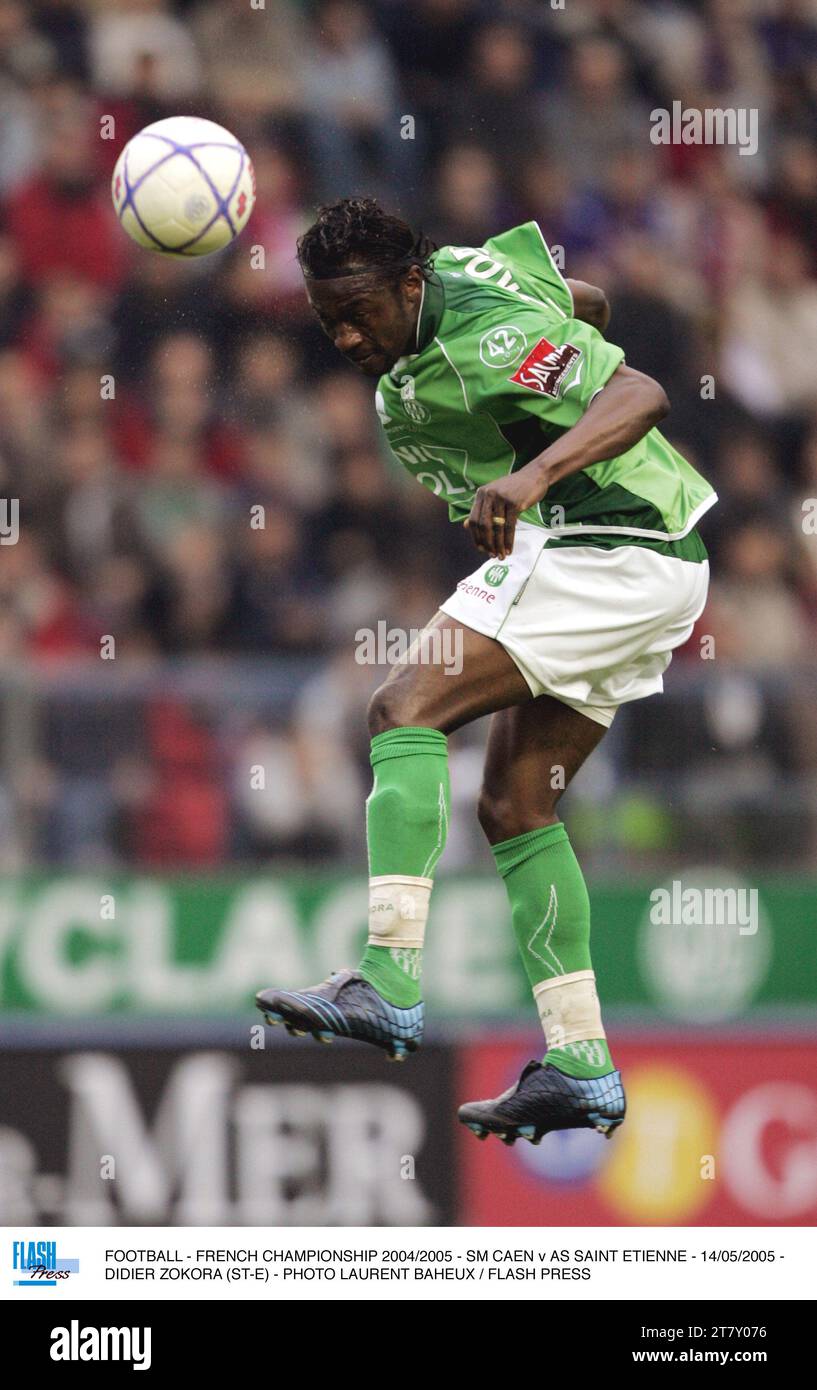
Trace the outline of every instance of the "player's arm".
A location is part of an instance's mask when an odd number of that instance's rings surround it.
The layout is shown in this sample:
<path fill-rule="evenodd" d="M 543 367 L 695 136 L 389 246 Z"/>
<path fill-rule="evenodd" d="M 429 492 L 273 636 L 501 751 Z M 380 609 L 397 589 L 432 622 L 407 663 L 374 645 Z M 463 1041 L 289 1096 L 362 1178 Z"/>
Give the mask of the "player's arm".
<path fill-rule="evenodd" d="M 616 457 L 631 448 L 668 413 L 669 403 L 663 388 L 653 379 L 621 363 L 591 402 L 581 418 L 553 444 L 516 472 L 497 479 L 477 490 L 472 510 L 466 525 L 478 548 L 503 560 L 512 551 L 517 517 L 525 510 L 543 499 L 551 485 L 594 463 Z"/>
<path fill-rule="evenodd" d="M 563 436 L 519 472 L 532 469 L 532 477 L 539 476 L 543 496 L 551 485 L 593 463 L 616 457 L 630 449 L 667 415 L 670 407 L 668 397 L 659 383 L 652 378 L 622 363 L 606 384 L 596 395 L 581 418 Z"/>
<path fill-rule="evenodd" d="M 603 333 L 609 324 L 611 309 L 605 293 L 602 289 L 578 280 L 565 279 L 572 297 L 575 317 L 591 325 Z"/>

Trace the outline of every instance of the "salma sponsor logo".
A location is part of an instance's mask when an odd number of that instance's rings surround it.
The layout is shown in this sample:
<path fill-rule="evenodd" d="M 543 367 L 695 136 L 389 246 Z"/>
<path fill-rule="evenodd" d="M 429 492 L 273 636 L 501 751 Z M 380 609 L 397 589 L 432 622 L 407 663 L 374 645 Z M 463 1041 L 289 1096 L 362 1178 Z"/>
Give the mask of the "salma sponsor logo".
<path fill-rule="evenodd" d="M 78 1320 L 74 1319 L 66 1326 L 58 1326 L 52 1329 L 51 1338 L 50 1358 L 54 1361 L 119 1361 L 132 1364 L 132 1369 L 136 1371 L 149 1369 L 151 1365 L 151 1328 L 125 1327 L 80 1327 Z"/>
<path fill-rule="evenodd" d="M 23 1286 L 53 1288 L 68 1281 L 71 1274 L 79 1272 L 79 1259 L 58 1257 L 57 1242 L 52 1240 L 27 1240 L 21 1239 L 12 1241 L 12 1254 L 13 1282 L 15 1286 Z"/>

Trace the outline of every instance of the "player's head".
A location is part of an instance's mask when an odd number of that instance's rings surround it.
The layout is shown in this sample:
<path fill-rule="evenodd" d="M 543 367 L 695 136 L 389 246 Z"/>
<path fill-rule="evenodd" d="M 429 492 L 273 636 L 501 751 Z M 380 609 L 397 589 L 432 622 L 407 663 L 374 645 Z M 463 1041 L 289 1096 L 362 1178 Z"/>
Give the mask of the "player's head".
<path fill-rule="evenodd" d="M 430 273 L 429 257 L 435 245 L 422 235 L 416 235 L 405 221 L 384 211 L 373 198 L 347 198 L 319 209 L 318 219 L 298 240 L 298 258 L 305 277 L 309 300 L 322 325 L 341 353 L 367 375 L 377 377 L 391 368 L 400 357 L 416 350 L 416 328 L 425 280 Z"/>

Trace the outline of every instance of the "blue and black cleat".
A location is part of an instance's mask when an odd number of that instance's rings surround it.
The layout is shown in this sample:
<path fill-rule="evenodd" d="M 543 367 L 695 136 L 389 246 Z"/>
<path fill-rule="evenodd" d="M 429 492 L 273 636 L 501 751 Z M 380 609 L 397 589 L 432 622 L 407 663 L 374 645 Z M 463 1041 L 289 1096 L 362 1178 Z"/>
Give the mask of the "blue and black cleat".
<path fill-rule="evenodd" d="M 468 1102 L 459 1108 L 458 1119 L 483 1140 L 493 1133 L 509 1146 L 521 1138 L 537 1145 L 549 1131 L 575 1128 L 592 1128 L 609 1138 L 625 1117 L 626 1103 L 620 1072 L 613 1071 L 597 1079 L 578 1079 L 565 1075 L 552 1066 L 543 1066 L 539 1061 L 531 1061 L 525 1066 L 517 1083 L 496 1099 Z"/>
<path fill-rule="evenodd" d="M 337 1037 L 367 1042 L 384 1049 L 390 1060 L 401 1061 L 418 1048 L 422 1040 L 424 1024 L 424 1006 L 422 1002 L 410 1008 L 400 1008 L 388 1002 L 357 972 L 344 969 L 332 973 L 326 981 L 301 991 L 272 988 L 261 991 L 256 997 L 256 1004 L 271 1026 L 282 1024 L 292 1036 L 312 1035 L 319 1042 L 330 1043 Z"/>

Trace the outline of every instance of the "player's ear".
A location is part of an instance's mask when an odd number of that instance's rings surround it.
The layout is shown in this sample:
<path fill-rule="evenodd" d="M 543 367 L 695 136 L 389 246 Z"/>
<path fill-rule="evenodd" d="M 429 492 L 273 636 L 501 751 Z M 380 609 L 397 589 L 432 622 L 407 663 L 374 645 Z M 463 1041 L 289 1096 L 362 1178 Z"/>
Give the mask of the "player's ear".
<path fill-rule="evenodd" d="M 413 265 L 408 270 L 401 280 L 401 288 L 405 301 L 412 305 L 418 304 L 422 296 L 423 276 L 419 266 Z"/>

